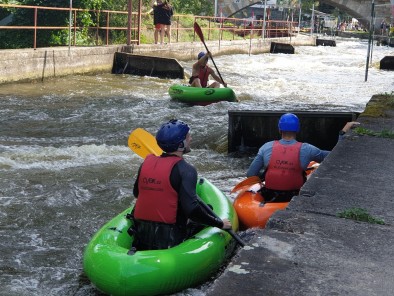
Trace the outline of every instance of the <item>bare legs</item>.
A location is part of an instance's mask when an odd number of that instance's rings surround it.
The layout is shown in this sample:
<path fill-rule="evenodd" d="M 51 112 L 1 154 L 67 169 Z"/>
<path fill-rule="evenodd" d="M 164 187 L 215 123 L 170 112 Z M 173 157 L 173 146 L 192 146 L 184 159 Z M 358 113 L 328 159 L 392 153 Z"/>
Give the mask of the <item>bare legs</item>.
<path fill-rule="evenodd" d="M 168 43 L 171 44 L 171 25 L 166 25 L 165 27 L 167 36 L 168 38 Z"/>
<path fill-rule="evenodd" d="M 201 89 L 202 85 L 201 87 L 201 82 L 199 78 L 195 78 L 191 84 L 192 87 L 200 87 Z M 214 82 L 210 84 L 210 85 L 206 87 L 209 88 L 220 88 L 220 83 L 219 83 L 215 81 Z"/>
<path fill-rule="evenodd" d="M 171 26 L 169 25 L 158 24 L 155 26 L 154 35 L 154 40 L 155 44 L 158 44 L 159 35 L 160 37 L 160 44 L 164 44 L 164 39 L 167 34 L 168 39 L 168 43 L 171 44 Z"/>
<path fill-rule="evenodd" d="M 164 42 L 165 28 L 166 26 L 162 24 L 160 26 L 160 43 L 163 44 Z"/>
<path fill-rule="evenodd" d="M 154 41 L 156 45 L 158 42 L 159 29 L 155 28 L 154 31 Z"/>

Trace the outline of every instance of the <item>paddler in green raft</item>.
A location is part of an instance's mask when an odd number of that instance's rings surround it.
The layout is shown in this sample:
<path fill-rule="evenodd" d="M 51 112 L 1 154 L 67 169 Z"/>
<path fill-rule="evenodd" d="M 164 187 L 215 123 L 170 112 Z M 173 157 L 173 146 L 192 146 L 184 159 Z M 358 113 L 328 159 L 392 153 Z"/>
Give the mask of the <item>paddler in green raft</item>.
<path fill-rule="evenodd" d="M 209 57 L 213 58 L 209 51 L 206 53 L 201 51 L 198 55 L 198 61 L 192 65 L 192 75 L 189 81 L 190 86 L 194 87 L 211 88 L 220 88 L 220 83 L 227 87 L 227 85 L 215 72 L 212 68 L 207 65 Z M 213 77 L 215 81 L 208 86 L 209 74 Z"/>
<path fill-rule="evenodd" d="M 175 119 L 161 125 L 156 136 L 157 143 L 164 152 L 159 157 L 151 154 L 146 157 L 139 170 L 134 186 L 133 193 L 137 199 L 133 213 L 135 223 L 134 230 L 135 239 L 133 245 L 138 250 L 153 250 L 170 248 L 179 244 L 203 228 L 201 224 L 220 228 L 226 230 L 231 229 L 231 223 L 229 219 L 221 219 L 212 215 L 205 209 L 196 193 L 197 175 L 196 169 L 184 160 L 183 155 L 191 151 L 190 144 L 192 139 L 189 126 L 181 121 Z M 196 223 L 190 223 L 190 219 Z"/>
<path fill-rule="evenodd" d="M 235 246 L 231 237 L 241 246 L 246 245 L 235 232 L 238 228 L 238 219 L 231 202 L 222 192 L 206 179 L 197 177 L 196 169 L 182 158 L 190 149 L 191 136 L 189 126 L 180 120 L 171 120 L 160 127 L 156 138 L 139 127 L 131 133 L 128 140 L 128 147 L 146 160 L 140 168 L 133 192 L 138 198 L 136 203 L 113 218 L 97 231 L 85 249 L 83 258 L 84 272 L 95 287 L 106 294 L 116 296 L 141 296 L 168 295 L 201 284 L 212 277 L 232 254 Z"/>

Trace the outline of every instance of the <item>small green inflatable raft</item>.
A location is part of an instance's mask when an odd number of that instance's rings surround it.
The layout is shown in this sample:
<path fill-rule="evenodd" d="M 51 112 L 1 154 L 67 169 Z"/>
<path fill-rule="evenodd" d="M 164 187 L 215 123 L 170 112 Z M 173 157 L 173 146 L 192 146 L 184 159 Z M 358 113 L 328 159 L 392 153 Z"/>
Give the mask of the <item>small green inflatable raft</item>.
<path fill-rule="evenodd" d="M 128 255 L 133 239 L 127 231 L 133 222 L 125 217 L 133 208 L 129 208 L 104 225 L 94 236 L 85 249 L 83 260 L 84 272 L 90 280 L 100 291 L 112 295 L 148 295 L 171 294 L 202 283 L 209 279 L 233 253 L 235 244 L 230 234 L 220 229 L 212 227 L 206 227 L 193 237 L 172 248 L 163 250 L 156 250 L 138 251 L 133 254 Z M 200 179 L 197 185 L 197 193 L 204 202 L 212 206 L 215 213 L 221 218 L 228 218 L 232 223 L 234 231 L 238 230 L 238 218 L 230 200 L 217 188 L 211 183 L 205 179 Z"/>
<path fill-rule="evenodd" d="M 171 98 L 178 101 L 195 105 L 206 105 L 222 101 L 237 102 L 236 96 L 234 92 L 231 88 L 206 88 L 192 87 L 188 85 L 181 85 L 177 84 L 170 87 L 168 92 Z"/>

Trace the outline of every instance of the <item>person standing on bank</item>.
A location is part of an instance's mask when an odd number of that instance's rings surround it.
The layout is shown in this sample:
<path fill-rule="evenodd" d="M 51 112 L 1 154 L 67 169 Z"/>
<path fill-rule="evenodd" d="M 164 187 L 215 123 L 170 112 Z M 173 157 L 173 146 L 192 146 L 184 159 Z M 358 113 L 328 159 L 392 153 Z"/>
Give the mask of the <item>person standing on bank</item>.
<path fill-rule="evenodd" d="M 155 44 L 158 44 L 158 40 L 160 35 L 160 44 L 164 44 L 164 38 L 167 33 L 168 39 L 171 44 L 171 20 L 173 13 L 173 9 L 168 0 L 158 0 L 153 3 L 152 8 L 153 12 L 154 34 L 154 38 Z"/>
<path fill-rule="evenodd" d="M 192 235 L 196 223 L 220 228 L 226 230 L 232 228 L 231 223 L 228 219 L 218 219 L 207 212 L 201 204 L 196 192 L 197 172 L 195 168 L 184 160 L 183 155 L 191 151 L 190 144 L 192 139 L 189 126 L 181 121 L 175 119 L 161 125 L 156 136 L 157 143 L 164 152 L 161 156 L 148 155 L 140 167 L 133 189 L 133 194 L 137 198 L 133 213 L 133 218 L 135 222 L 135 240 L 133 245 L 137 250 L 166 249 L 177 245 Z"/>
<path fill-rule="evenodd" d="M 163 26 L 162 25 L 161 36 L 161 40 L 164 40 L 164 36 L 167 35 L 168 39 L 168 43 L 171 44 L 171 20 L 174 13 L 173 12 L 173 8 L 169 1 L 170 0 L 164 0 L 161 9 L 162 14 L 162 18 L 161 22 Z"/>
<path fill-rule="evenodd" d="M 278 127 L 282 138 L 278 141 L 271 141 L 264 144 L 259 150 L 257 155 L 251 164 L 246 174 L 247 177 L 254 176 L 259 176 L 261 169 L 264 169 L 262 179 L 265 180 L 265 187 L 262 188 L 261 193 L 264 197 L 265 201 L 286 202 L 290 201 L 293 196 L 298 195 L 300 189 L 306 180 L 306 176 L 305 172 L 310 162 L 313 161 L 320 163 L 331 152 L 326 150 L 322 150 L 310 144 L 298 142 L 295 137 L 300 128 L 299 118 L 295 114 L 287 113 L 280 117 Z M 339 139 L 352 127 L 359 122 L 348 122 L 339 133 Z"/>
<path fill-rule="evenodd" d="M 159 21 L 160 17 L 159 15 L 160 15 L 161 6 L 163 5 L 161 0 L 158 0 L 154 2 L 152 6 L 153 15 L 154 33 L 154 43 L 158 45 L 158 41 L 159 35 L 161 33 L 161 29 L 162 25 Z M 160 41 L 163 42 L 163 40 Z"/>
<path fill-rule="evenodd" d="M 213 88 L 219 88 L 221 83 L 227 88 L 227 84 L 223 82 L 219 76 L 215 72 L 212 68 L 207 65 L 209 56 L 210 58 L 212 54 L 208 51 L 207 53 L 201 52 L 198 55 L 198 61 L 192 65 L 192 76 L 190 77 L 189 84 L 194 87 Z M 209 74 L 213 77 L 215 81 L 208 86 Z"/>

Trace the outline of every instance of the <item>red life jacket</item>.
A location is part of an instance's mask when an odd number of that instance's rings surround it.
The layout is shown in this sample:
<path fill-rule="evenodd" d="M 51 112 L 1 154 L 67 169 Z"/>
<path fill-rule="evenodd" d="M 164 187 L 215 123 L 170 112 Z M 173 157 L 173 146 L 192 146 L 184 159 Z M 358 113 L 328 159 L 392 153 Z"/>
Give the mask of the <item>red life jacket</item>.
<path fill-rule="evenodd" d="M 209 70 L 208 66 L 205 66 L 201 68 L 200 67 L 199 74 L 198 78 L 200 79 L 200 83 L 202 87 L 207 87 L 208 80 L 209 74 Z"/>
<path fill-rule="evenodd" d="M 304 183 L 304 172 L 300 163 L 300 150 L 303 143 L 297 142 L 292 145 L 282 145 L 279 141 L 275 141 L 273 145 L 272 152 L 265 176 L 265 185 L 268 189 L 281 191 L 298 190 L 301 188 Z"/>
<path fill-rule="evenodd" d="M 171 185 L 170 178 L 171 171 L 175 164 L 183 158 L 177 157 L 160 157 L 149 154 L 146 158 L 141 168 L 138 184 L 139 194 L 135 205 L 134 216 L 137 219 L 166 223 L 167 224 L 172 224 L 176 223 L 177 210 L 178 206 L 178 194 Z"/>

